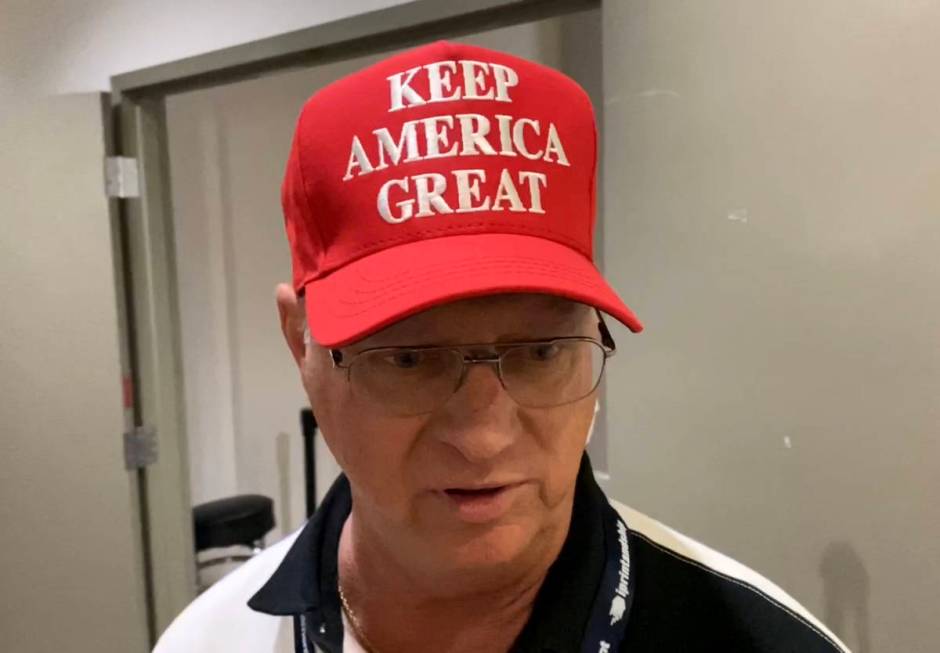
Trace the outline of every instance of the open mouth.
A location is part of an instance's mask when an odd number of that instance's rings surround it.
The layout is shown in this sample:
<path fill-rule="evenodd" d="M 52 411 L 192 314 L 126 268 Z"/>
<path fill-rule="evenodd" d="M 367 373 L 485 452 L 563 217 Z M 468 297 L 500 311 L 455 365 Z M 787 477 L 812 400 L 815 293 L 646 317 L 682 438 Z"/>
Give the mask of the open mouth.
<path fill-rule="evenodd" d="M 481 497 L 479 498 L 494 496 L 504 490 L 508 485 L 479 489 L 473 489 L 453 488 L 445 490 L 448 495 L 455 498 L 466 498 Z"/>
<path fill-rule="evenodd" d="M 457 487 L 444 489 L 440 496 L 446 497 L 446 504 L 461 521 L 478 524 L 497 520 L 509 513 L 520 499 L 522 489 L 525 483 L 519 482 L 488 487 L 476 488 Z"/>

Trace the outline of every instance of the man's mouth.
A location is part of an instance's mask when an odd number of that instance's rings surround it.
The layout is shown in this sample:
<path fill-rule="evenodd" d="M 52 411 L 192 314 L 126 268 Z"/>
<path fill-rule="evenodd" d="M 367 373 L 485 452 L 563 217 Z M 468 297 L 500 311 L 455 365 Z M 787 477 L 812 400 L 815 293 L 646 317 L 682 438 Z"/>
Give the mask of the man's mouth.
<path fill-rule="evenodd" d="M 445 489 L 442 493 L 448 499 L 447 504 L 460 520 L 473 523 L 483 523 L 493 521 L 500 518 L 510 510 L 524 483 L 511 483 L 500 485 L 474 488 L 470 487 L 458 487 Z"/>
<path fill-rule="evenodd" d="M 498 486 L 483 488 L 451 488 L 444 491 L 449 495 L 455 497 L 471 497 L 478 496 L 482 497 L 495 495 L 509 486 L 503 485 Z"/>

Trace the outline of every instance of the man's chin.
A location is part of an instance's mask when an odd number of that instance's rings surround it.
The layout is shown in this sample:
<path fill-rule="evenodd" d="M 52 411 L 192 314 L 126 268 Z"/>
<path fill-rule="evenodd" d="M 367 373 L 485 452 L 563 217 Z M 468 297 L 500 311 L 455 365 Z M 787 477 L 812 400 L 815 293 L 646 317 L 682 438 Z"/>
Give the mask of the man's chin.
<path fill-rule="evenodd" d="M 438 552 L 441 564 L 449 566 L 454 573 L 497 573 L 504 568 L 516 568 L 520 561 L 535 553 L 532 549 L 535 545 L 534 530 L 531 524 L 515 522 L 481 525 L 471 529 L 460 529 L 460 532 L 450 533 L 440 545 Z"/>

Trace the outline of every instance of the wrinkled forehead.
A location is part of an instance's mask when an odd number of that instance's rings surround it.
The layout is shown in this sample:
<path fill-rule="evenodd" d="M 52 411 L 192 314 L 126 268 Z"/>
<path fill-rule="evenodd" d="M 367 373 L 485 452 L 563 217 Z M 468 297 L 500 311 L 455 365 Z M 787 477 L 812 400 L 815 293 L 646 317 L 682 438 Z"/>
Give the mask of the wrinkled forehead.
<path fill-rule="evenodd" d="M 432 307 L 409 316 L 361 340 L 356 346 L 383 346 L 399 344 L 431 344 L 476 343 L 537 339 L 580 334 L 591 322 L 594 312 L 593 307 L 556 295 L 529 293 L 501 293 L 462 299 Z"/>

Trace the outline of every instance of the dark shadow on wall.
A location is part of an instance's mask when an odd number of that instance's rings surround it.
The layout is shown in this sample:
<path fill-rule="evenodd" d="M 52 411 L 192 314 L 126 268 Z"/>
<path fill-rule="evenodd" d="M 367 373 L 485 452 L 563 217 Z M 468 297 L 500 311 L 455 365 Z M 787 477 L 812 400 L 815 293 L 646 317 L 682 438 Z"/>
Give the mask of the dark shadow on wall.
<path fill-rule="evenodd" d="M 856 653 L 871 653 L 870 638 L 869 605 L 870 590 L 868 573 L 859 555 L 848 542 L 837 541 L 829 544 L 824 551 L 820 563 L 819 571 L 823 584 L 824 608 L 824 623 Z"/>

